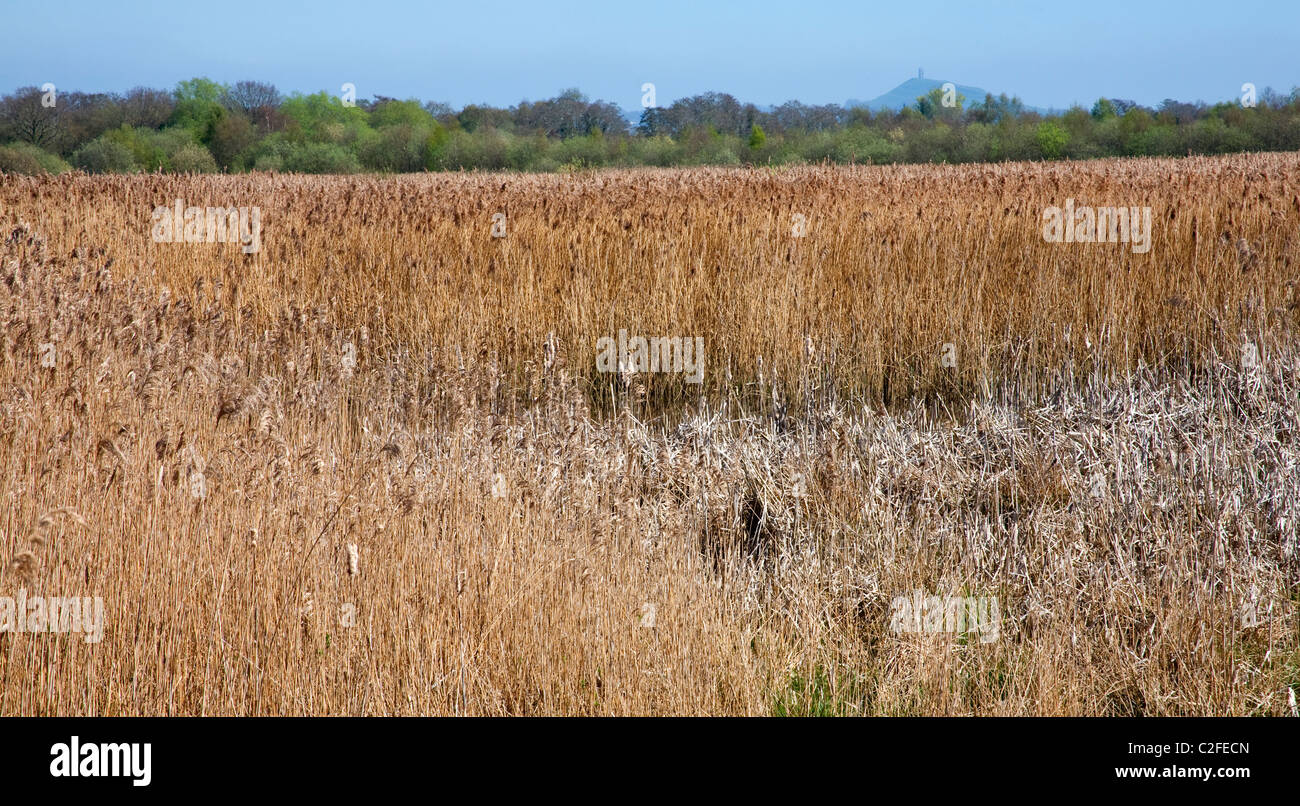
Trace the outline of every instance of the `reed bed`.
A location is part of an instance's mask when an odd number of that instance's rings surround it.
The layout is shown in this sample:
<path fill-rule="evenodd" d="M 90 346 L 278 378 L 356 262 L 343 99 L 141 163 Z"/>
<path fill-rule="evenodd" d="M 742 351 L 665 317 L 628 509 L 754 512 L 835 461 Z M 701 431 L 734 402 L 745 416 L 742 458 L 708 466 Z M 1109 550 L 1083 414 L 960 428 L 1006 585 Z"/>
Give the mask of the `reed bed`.
<path fill-rule="evenodd" d="M 0 177 L 0 591 L 104 598 L 103 642 L 71 634 L 0 632 L 0 715 L 234 714 L 1293 714 L 1300 687 L 1300 475 L 1298 471 L 1300 154 L 1041 165 L 596 172 L 572 175 Z M 244 255 L 236 245 L 154 243 L 149 214 L 179 198 L 187 205 L 259 206 L 262 250 Z M 705 380 L 596 372 L 596 340 L 619 332 L 704 338 Z M 1041 211 L 1065 203 L 1151 207 L 1152 248 L 1044 242 Z M 892 630 L 892 603 L 913 594 L 997 597 L 1003 618 L 998 638 Z M 493 214 L 505 213 L 505 237 L 492 237 Z"/>

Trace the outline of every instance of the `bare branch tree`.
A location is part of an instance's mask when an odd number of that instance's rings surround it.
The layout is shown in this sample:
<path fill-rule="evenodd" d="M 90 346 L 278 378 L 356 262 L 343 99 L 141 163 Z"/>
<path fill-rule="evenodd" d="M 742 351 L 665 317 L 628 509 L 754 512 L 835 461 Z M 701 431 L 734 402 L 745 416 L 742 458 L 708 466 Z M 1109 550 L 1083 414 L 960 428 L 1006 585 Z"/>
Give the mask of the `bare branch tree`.
<path fill-rule="evenodd" d="M 10 95 L 0 99 L 0 131 L 11 137 L 39 146 L 51 144 L 57 138 L 63 107 L 56 101 L 53 106 L 42 105 L 43 92 L 40 88 L 30 86 L 20 88 Z"/>
<path fill-rule="evenodd" d="M 124 114 L 124 120 L 129 126 L 157 128 L 162 125 L 172 114 L 175 104 L 173 95 L 170 91 L 145 87 L 132 88 L 125 96 L 121 102 Z"/>
<path fill-rule="evenodd" d="M 243 112 L 251 118 L 255 118 L 258 111 L 264 108 L 274 109 L 279 107 L 283 99 L 276 87 L 272 84 L 248 80 L 237 82 L 228 92 L 225 99 L 225 105 L 229 108 Z"/>

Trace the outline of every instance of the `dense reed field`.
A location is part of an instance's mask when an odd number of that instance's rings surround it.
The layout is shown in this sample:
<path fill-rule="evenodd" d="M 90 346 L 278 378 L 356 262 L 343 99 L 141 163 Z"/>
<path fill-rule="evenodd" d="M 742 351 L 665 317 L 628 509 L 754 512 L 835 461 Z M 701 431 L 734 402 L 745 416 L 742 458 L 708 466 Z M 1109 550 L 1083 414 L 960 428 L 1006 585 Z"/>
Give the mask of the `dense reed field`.
<path fill-rule="evenodd" d="M 0 631 L 0 714 L 1294 714 L 1300 687 L 1300 339 L 1300 154 L 1048 164 L 397 176 L 0 176 L 0 594 L 103 597 L 103 641 L 71 633 Z M 157 243 L 151 216 L 181 199 L 183 206 L 258 207 L 261 249 L 248 254 L 235 243 Z M 598 339 L 629 334 L 703 339 L 703 374 L 598 372 Z M 1070 205 L 1150 208 L 1150 245 L 1045 241 L 1043 211 Z M 908 628 L 898 603 L 937 596 L 994 601 L 996 630 Z"/>

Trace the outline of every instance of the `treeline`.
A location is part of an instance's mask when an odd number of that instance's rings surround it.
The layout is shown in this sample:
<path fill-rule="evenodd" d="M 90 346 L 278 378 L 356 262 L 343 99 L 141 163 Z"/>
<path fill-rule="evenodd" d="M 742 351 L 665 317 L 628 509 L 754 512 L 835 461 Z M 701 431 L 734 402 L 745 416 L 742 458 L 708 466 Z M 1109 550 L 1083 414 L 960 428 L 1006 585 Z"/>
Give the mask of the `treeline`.
<path fill-rule="evenodd" d="M 630 125 L 615 104 L 590 100 L 577 90 L 508 108 L 472 105 L 456 110 L 446 104 L 381 97 L 351 103 L 328 93 L 282 95 L 273 85 L 248 80 L 228 85 L 197 77 L 168 90 L 137 88 L 123 94 L 56 92 L 54 87 L 24 87 L 0 99 L 0 171 L 31 174 L 79 169 L 91 172 L 200 172 L 281 171 L 307 173 L 407 172 L 468 169 L 550 171 L 616 166 L 753 165 L 816 163 L 976 162 L 1300 150 L 1300 87 L 1283 96 L 1266 89 L 1253 106 L 1237 102 L 1188 104 L 1166 99 L 1157 109 L 1118 99 L 1100 99 L 1089 109 L 1076 107 L 1058 115 L 1042 116 L 1005 95 L 971 102 L 959 95 L 946 97 L 937 89 L 899 112 L 789 102 L 767 110 L 712 91 L 644 111 L 637 125 Z"/>

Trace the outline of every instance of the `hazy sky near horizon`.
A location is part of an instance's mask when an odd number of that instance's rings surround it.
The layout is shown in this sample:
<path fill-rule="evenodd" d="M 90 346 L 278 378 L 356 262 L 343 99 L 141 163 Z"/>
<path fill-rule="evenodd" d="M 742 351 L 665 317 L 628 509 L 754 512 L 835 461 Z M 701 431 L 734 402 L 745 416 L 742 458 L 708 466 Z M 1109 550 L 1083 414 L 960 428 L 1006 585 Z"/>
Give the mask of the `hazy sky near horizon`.
<path fill-rule="evenodd" d="M 123 91 L 137 85 L 172 88 L 179 80 L 203 75 L 222 82 L 267 80 L 286 92 L 338 91 L 345 81 L 356 85 L 358 99 L 381 95 L 502 106 L 549 97 L 570 86 L 624 108 L 640 107 L 642 83 L 654 82 L 659 105 L 712 89 L 763 105 L 795 99 L 812 104 L 874 98 L 924 68 L 926 76 L 1018 95 L 1026 104 L 1061 108 L 1105 95 L 1155 105 L 1165 98 L 1210 102 L 1238 98 L 1244 82 L 1285 92 L 1300 84 L 1300 0 L 1155 0 L 1095 0 L 1079 3 L 1020 0 L 909 3 L 836 0 L 719 2 L 670 0 L 642 3 L 495 0 L 463 2 L 296 0 L 61 2 L 57 0 L 4 0 L 0 28 L 0 93 L 52 81 L 60 90 Z"/>

